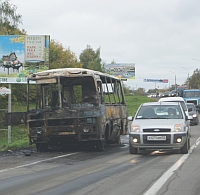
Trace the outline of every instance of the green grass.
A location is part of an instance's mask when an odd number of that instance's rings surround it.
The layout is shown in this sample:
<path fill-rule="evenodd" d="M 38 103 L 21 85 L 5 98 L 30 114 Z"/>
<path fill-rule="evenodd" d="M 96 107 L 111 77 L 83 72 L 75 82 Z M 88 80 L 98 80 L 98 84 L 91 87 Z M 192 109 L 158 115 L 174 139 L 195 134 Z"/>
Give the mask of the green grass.
<path fill-rule="evenodd" d="M 27 125 L 20 125 L 18 126 L 12 126 L 11 129 L 11 142 L 12 143 L 8 144 L 8 131 L 6 130 L 0 130 L 0 151 L 12 150 L 20 148 L 24 148 L 29 147 L 28 132 L 26 126 Z M 125 95 L 128 113 L 128 116 L 134 116 L 138 108 L 141 104 L 145 102 L 148 102 L 157 101 L 153 99 L 145 96 L 127 95 Z M 12 110 L 13 112 L 17 111 L 18 112 L 23 111 L 23 113 L 26 109 L 26 107 L 20 103 L 19 102 L 17 103 L 12 105 Z M 0 127 L 0 129 L 7 129 L 7 127 Z"/>
<path fill-rule="evenodd" d="M 27 108 L 26 103 L 24 102 L 14 102 L 16 103 L 12 104 L 12 112 L 26 112 Z"/>
<path fill-rule="evenodd" d="M 9 149 L 25 148 L 29 146 L 28 133 L 25 125 L 21 125 L 17 126 L 12 126 L 11 129 L 11 142 L 12 143 L 8 144 L 8 130 L 2 130 L 0 132 L 0 151 L 5 151 Z M 8 128 L 6 126 L 6 128 L 4 127 L 6 129 Z"/>
<path fill-rule="evenodd" d="M 149 102 L 153 102 L 158 101 L 154 99 L 146 96 L 142 96 L 130 95 L 125 95 L 127 107 L 128 112 L 128 116 L 134 116 L 137 110 L 142 103 Z"/>
<path fill-rule="evenodd" d="M 29 146 L 28 133 L 26 126 L 27 125 L 23 125 L 13 126 L 11 128 L 11 142 L 12 143 L 8 144 L 8 127 L 1 124 L 0 129 L 0 151 L 13 150 L 19 148 L 26 148 Z M 26 103 L 18 102 L 14 102 L 16 103 L 12 103 L 12 112 L 26 112 Z"/>

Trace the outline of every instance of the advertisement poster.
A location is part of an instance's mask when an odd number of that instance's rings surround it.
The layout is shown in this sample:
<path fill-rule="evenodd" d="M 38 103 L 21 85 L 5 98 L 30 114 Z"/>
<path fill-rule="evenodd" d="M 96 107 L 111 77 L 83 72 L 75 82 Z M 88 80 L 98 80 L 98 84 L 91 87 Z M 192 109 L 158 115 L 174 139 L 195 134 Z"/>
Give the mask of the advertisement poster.
<path fill-rule="evenodd" d="M 110 74 L 117 77 L 117 78 L 126 79 L 135 79 L 135 64 L 133 63 L 121 63 L 119 64 L 105 64 L 104 66 L 106 73 Z"/>
<path fill-rule="evenodd" d="M 145 77 L 144 82 L 148 82 L 161 83 L 168 83 L 168 79 L 146 79 Z"/>
<path fill-rule="evenodd" d="M 1 35 L 0 38 L 0 83 L 27 83 L 27 76 L 43 70 L 49 70 L 49 55 L 50 35 Z"/>

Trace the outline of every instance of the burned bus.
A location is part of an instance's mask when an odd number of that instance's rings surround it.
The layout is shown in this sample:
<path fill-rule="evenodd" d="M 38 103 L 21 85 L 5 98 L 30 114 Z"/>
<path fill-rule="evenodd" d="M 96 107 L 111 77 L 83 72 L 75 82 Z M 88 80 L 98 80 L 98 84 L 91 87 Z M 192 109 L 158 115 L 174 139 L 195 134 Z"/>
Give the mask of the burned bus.
<path fill-rule="evenodd" d="M 127 134 L 127 111 L 122 82 L 119 78 L 101 72 L 80 68 L 63 68 L 61 69 L 53 69 L 36 73 L 29 76 L 27 80 L 27 92 L 28 96 L 27 101 L 27 125 L 30 144 L 36 144 L 37 150 L 40 151 L 46 151 L 50 147 L 72 145 L 87 144 L 103 150 L 105 143 L 115 143 L 120 144 L 120 135 Z M 33 97 L 35 93 L 35 99 Z"/>

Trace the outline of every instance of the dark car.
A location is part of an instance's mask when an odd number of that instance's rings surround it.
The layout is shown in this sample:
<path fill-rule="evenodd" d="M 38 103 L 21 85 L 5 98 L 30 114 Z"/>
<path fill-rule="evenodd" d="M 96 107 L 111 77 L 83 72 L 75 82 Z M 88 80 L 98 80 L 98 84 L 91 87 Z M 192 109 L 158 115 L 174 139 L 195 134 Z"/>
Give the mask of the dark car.
<path fill-rule="evenodd" d="M 176 90 L 172 90 L 170 93 L 171 98 L 172 97 L 174 97 L 178 96 L 178 94 Z"/>
<path fill-rule="evenodd" d="M 199 121 L 199 113 L 195 105 L 196 104 L 191 103 L 187 103 L 188 111 L 189 115 L 194 117 L 192 118 L 194 119 L 190 120 L 190 124 L 193 125 L 198 125 Z"/>
<path fill-rule="evenodd" d="M 170 96 L 170 92 L 169 91 L 165 91 L 167 92 L 162 93 L 160 97 L 169 97 Z"/>

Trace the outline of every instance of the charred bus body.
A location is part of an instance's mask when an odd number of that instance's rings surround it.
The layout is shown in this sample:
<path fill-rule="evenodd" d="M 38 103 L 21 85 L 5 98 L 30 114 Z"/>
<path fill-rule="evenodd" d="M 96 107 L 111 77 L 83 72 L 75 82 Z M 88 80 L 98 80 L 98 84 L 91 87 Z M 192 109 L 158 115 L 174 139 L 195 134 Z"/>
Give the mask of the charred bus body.
<path fill-rule="evenodd" d="M 127 133 L 127 111 L 122 84 L 120 79 L 107 74 L 91 70 L 79 68 L 64 68 L 62 69 L 53 69 L 37 73 L 29 76 L 28 80 L 27 91 L 28 95 L 27 102 L 27 124 L 29 135 L 30 144 L 36 144 L 37 150 L 42 151 L 47 150 L 49 146 L 53 146 L 73 144 L 86 143 L 97 147 L 101 149 L 104 147 L 104 143 L 120 143 L 120 135 Z M 33 101 L 32 94 L 36 94 L 35 101 Z M 35 81 L 35 85 L 30 84 L 30 81 Z"/>

